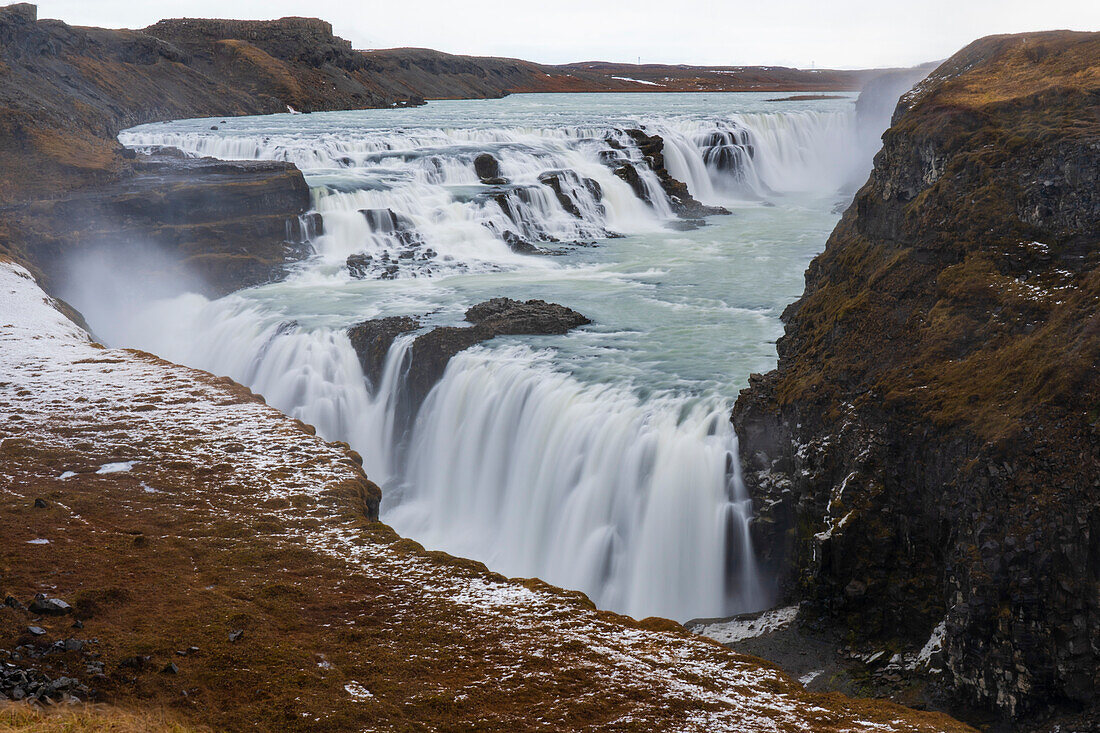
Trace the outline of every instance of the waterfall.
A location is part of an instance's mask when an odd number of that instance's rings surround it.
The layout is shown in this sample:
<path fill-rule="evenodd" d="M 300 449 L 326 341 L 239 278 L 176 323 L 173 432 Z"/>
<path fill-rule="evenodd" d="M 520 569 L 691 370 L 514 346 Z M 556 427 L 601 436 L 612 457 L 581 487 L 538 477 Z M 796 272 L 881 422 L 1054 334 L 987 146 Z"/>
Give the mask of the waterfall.
<path fill-rule="evenodd" d="M 267 159 L 293 162 L 306 173 L 313 192 L 314 207 L 322 217 L 324 234 L 314 239 L 315 250 L 332 274 L 342 271 L 353 276 L 392 279 L 464 271 L 487 272 L 517 264 L 524 254 L 553 250 L 555 245 L 656 230 L 675 216 L 666 193 L 624 126 L 505 127 L 489 129 L 436 128 L 329 131 L 312 135 L 262 134 L 216 130 L 180 131 L 147 124 L 122 133 L 120 140 L 134 148 L 176 147 L 188 153 L 227 159 Z M 853 161 L 859 161 L 854 112 L 733 113 L 720 119 L 660 118 L 639 120 L 635 124 L 662 138 L 665 167 L 701 202 L 711 204 L 764 199 L 786 193 L 834 191 L 851 179 Z M 474 160 L 487 151 L 498 162 L 502 181 L 481 186 Z M 644 201 L 614 171 L 625 163 L 635 166 L 645 193 Z M 404 224 L 400 231 L 380 230 L 369 212 L 386 212 Z"/>
<path fill-rule="evenodd" d="M 585 384 L 554 369 L 548 355 L 521 345 L 472 349 L 455 356 L 415 417 L 401 413 L 403 380 L 414 335 L 399 336 L 388 351 L 379 385 L 370 389 L 346 334 L 329 329 L 306 330 L 233 296 L 214 301 L 188 294 L 159 304 L 129 326 L 134 332 L 108 334 L 123 344 L 137 341 L 167 358 L 229 376 L 263 394 L 271 405 L 312 425 L 327 439 L 347 441 L 363 454 L 366 473 L 384 487 L 382 515 L 399 532 L 433 548 L 484 561 L 495 570 L 512 576 L 533 577 L 585 592 L 601 607 L 638 616 L 658 615 L 683 620 L 763 607 L 768 602 L 758 577 L 748 532 L 752 507 L 736 469 L 737 448 L 726 401 L 667 394 L 641 399 L 623 386 Z"/>
<path fill-rule="evenodd" d="M 703 203 L 740 205 L 807 192 L 830 195 L 849 176 L 855 116 L 847 110 L 666 115 L 585 123 L 473 124 L 362 125 L 358 112 L 235 119 L 212 131 L 209 120 L 142 126 L 120 134 L 122 142 L 135 148 L 169 147 L 224 159 L 292 161 L 303 170 L 312 192 L 313 213 L 299 227 L 315 252 L 285 282 L 211 301 L 191 293 L 141 309 L 98 311 L 95 301 L 74 298 L 108 343 L 138 347 L 246 383 L 282 411 L 316 426 L 322 437 L 347 441 L 363 455 L 368 474 L 384 487 L 383 519 L 425 545 L 485 561 L 495 570 L 583 590 L 600 606 L 638 616 L 661 615 L 683 620 L 760 609 L 768 603 L 755 564 L 749 532 L 752 508 L 738 475 L 736 438 L 727 420 L 733 395 L 712 390 L 634 385 L 613 370 L 598 379 L 578 376 L 547 344 L 499 339 L 456 355 L 415 415 L 403 395 L 414 334 L 399 336 L 389 348 L 378 385 L 368 385 L 346 331 L 348 325 L 381 315 L 432 314 L 424 327 L 457 323 L 469 302 L 456 301 L 452 283 L 506 276 L 538 284 L 569 278 L 577 266 L 569 257 L 591 241 L 626 235 L 643 239 L 659 235 L 675 215 L 662 183 L 628 129 L 661 136 L 665 169 Z M 479 176 L 476 159 L 488 152 L 500 175 Z M 588 338 L 603 349 L 595 332 L 559 338 Z M 621 172 L 629 166 L 638 174 L 631 184 Z M 590 284 L 577 274 L 580 293 Z"/>
<path fill-rule="evenodd" d="M 455 554 L 480 558 L 505 575 L 535 576 L 586 592 L 599 606 L 634 614 L 679 618 L 724 613 L 732 606 L 757 607 L 762 600 L 751 552 L 745 552 L 752 504 L 731 467 L 736 461 L 736 440 L 728 421 L 728 404 L 699 404 L 689 407 L 673 396 L 643 401 L 615 386 L 586 386 L 540 362 L 537 354 L 520 346 L 493 350 L 477 349 L 456 356 L 424 405 L 415 425 L 403 491 L 387 497 L 386 518 L 398 531 Z"/>

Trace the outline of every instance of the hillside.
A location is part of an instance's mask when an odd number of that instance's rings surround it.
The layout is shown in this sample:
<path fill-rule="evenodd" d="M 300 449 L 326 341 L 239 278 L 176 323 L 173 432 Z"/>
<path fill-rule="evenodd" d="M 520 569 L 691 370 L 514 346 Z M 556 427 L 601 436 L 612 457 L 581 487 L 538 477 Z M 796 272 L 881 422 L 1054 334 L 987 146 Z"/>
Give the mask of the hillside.
<path fill-rule="evenodd" d="M 868 79 L 881 72 L 876 70 L 859 71 L 803 70 L 781 67 L 702 67 L 682 65 L 641 65 L 592 62 L 562 65 L 546 65 L 515 59 L 458 56 L 427 49 L 399 48 L 364 52 L 371 73 L 379 88 L 392 97 L 413 96 L 428 99 L 474 98 L 515 93 L 580 92 L 623 92 L 828 91 L 859 90 Z"/>
<path fill-rule="evenodd" d="M 595 609 L 586 597 L 532 580 L 507 580 L 476 563 L 425 550 L 377 521 L 379 489 L 362 474 L 360 457 L 344 445 L 325 442 L 239 385 L 138 352 L 103 349 L 58 311 L 21 266 L 0 262 L 0 415 L 0 474 L 5 500 L 0 506 L 0 597 L 0 694 L 104 700 L 135 709 L 164 707 L 181 720 L 222 730 L 404 730 L 408 729 L 694 731 L 732 730 L 905 731 L 967 730 L 942 716 L 834 695 L 813 695 L 769 664 L 731 652 L 663 618 L 639 621 Z M 15 679 L 30 674 L 36 686 Z"/>
<path fill-rule="evenodd" d="M 816 618 L 849 637 L 876 641 L 893 650 L 919 649 L 943 623 L 946 670 L 938 685 L 943 698 L 1018 718 L 1091 708 L 1100 688 L 1100 593 L 1100 217 L 1100 34 L 1053 32 L 983 38 L 958 52 L 902 99 L 869 179 L 806 274 L 806 293 L 786 310 L 777 370 L 751 378 L 734 411 L 745 473 L 761 513 L 756 528 L 789 597 L 805 599 Z"/>

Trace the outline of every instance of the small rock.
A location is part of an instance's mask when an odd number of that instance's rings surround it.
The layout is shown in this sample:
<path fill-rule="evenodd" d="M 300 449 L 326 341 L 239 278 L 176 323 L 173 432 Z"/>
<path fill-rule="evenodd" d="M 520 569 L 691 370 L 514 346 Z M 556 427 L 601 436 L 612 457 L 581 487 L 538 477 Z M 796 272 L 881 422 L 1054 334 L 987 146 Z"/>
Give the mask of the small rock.
<path fill-rule="evenodd" d="M 36 498 L 34 501 L 34 508 L 39 509 L 43 509 L 47 508 L 47 504 L 44 499 Z"/>
<path fill-rule="evenodd" d="M 36 626 L 27 626 L 27 631 L 33 635 L 37 636 L 41 636 L 47 633 L 43 628 Z"/>
<path fill-rule="evenodd" d="M 243 634 L 243 630 L 234 630 L 229 633 L 228 637 L 230 642 L 235 642 L 242 638 Z"/>
<path fill-rule="evenodd" d="M 4 600 L 4 605 L 13 609 L 20 610 L 26 610 L 24 605 L 15 598 L 9 595 Z"/>
<path fill-rule="evenodd" d="M 176 664 L 170 662 L 161 670 L 162 674 L 169 674 L 173 675 L 178 674 L 179 670 Z"/>
<path fill-rule="evenodd" d="M 72 608 L 68 603 L 62 600 L 54 598 L 48 598 L 43 594 L 37 594 L 33 602 L 30 604 L 29 609 L 32 613 L 43 615 L 63 615 L 71 612 Z"/>
<path fill-rule="evenodd" d="M 72 624 L 71 628 L 76 629 L 83 629 L 84 625 L 82 621 L 78 619 L 72 623 Z"/>
<path fill-rule="evenodd" d="M 142 670 L 151 659 L 151 656 L 135 655 L 130 657 L 125 658 L 119 662 L 119 667 L 136 670 Z"/>

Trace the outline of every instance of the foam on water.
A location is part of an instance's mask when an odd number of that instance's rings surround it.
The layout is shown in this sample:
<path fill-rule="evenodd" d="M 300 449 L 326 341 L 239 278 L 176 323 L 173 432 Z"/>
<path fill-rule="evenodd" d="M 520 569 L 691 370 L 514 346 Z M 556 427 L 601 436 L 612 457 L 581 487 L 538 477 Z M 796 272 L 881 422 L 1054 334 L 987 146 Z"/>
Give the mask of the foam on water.
<path fill-rule="evenodd" d="M 633 614 L 685 619 L 758 610 L 771 600 L 755 566 L 749 533 L 751 502 L 741 485 L 728 409 L 748 374 L 774 365 L 779 312 L 801 290 L 801 273 L 836 220 L 837 191 L 854 179 L 855 123 L 849 100 L 776 106 L 755 95 L 523 95 L 483 102 L 439 102 L 417 109 L 229 119 L 210 131 L 210 119 L 141 126 L 119 136 L 134 148 L 167 145 L 219 158 L 291 160 L 305 171 L 324 230 L 311 239 L 315 252 L 287 281 L 211 301 L 191 294 L 123 312 L 74 297 L 103 338 L 232 377 L 265 395 L 271 404 L 316 426 L 325 438 L 347 440 L 363 454 L 368 474 L 384 486 L 383 519 L 428 546 L 475 558 L 508 575 L 534 576 L 588 593 L 600 606 Z M 344 330 L 358 321 L 385 315 L 428 314 L 424 326 L 459 323 L 466 306 L 497 295 L 558 301 L 591 317 L 594 324 L 563 337 L 503 337 L 455 356 L 417 414 L 409 414 L 404 382 L 413 334 L 395 340 L 378 385 L 368 385 Z M 697 232 L 670 232 L 671 204 L 626 129 L 662 136 L 666 168 L 701 201 L 735 209 Z M 485 151 L 497 158 L 505 183 L 481 184 L 473 160 Z M 614 169 L 635 164 L 647 195 L 640 199 Z M 557 256 L 525 255 L 517 240 Z"/>

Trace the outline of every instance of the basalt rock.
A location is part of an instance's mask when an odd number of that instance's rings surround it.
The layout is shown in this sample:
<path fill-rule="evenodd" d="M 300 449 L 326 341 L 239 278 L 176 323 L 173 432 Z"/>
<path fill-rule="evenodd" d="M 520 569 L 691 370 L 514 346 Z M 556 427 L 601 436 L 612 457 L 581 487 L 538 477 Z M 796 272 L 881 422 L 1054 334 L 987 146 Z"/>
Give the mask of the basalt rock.
<path fill-rule="evenodd" d="M 501 335 L 559 335 L 579 326 L 590 323 L 589 319 L 570 308 L 541 300 L 517 301 L 506 298 L 495 298 L 468 308 L 465 318 L 474 325 L 467 327 L 438 327 L 416 339 L 411 350 L 407 383 L 412 403 L 418 406 L 434 384 L 438 381 L 452 356 L 472 346 Z"/>
<path fill-rule="evenodd" d="M 673 177 L 666 168 L 663 155 L 664 141 L 659 135 L 650 135 L 639 129 L 629 129 L 624 132 L 637 144 L 647 166 L 656 174 L 661 185 L 669 199 L 673 212 L 682 218 L 694 219 L 712 215 L 730 214 L 728 210 L 720 206 L 707 206 L 694 199 L 685 183 Z M 644 192 L 645 188 L 633 165 L 625 165 L 615 170 L 615 174 L 630 184 L 638 197 L 648 200 L 648 196 Z"/>
<path fill-rule="evenodd" d="M 577 218 L 584 218 L 574 199 L 569 196 L 569 191 L 575 187 L 583 187 L 595 201 L 599 202 L 603 197 L 602 189 L 597 181 L 589 178 L 578 176 L 574 171 L 544 171 L 538 178 L 539 182 L 553 190 L 558 201 L 566 212 Z"/>
<path fill-rule="evenodd" d="M 378 387 L 382 377 L 386 356 L 395 339 L 400 335 L 417 330 L 421 325 L 418 319 L 406 316 L 394 316 L 361 322 L 348 330 L 348 336 L 358 356 L 364 373 L 371 385 Z"/>
<path fill-rule="evenodd" d="M 1100 692 L 1100 313 L 1100 130 L 1096 114 L 1100 90 L 1100 34 L 1053 32 L 981 39 L 952 57 L 900 101 L 871 175 L 806 273 L 806 293 L 786 310 L 777 370 L 752 377 L 733 410 L 744 474 L 757 509 L 754 531 L 764 564 L 780 577 L 779 595 L 802 601 L 807 618 L 856 639 L 913 650 L 944 622 L 944 698 L 969 708 L 992 708 L 1026 728 L 1028 715 L 1093 706 Z"/>
<path fill-rule="evenodd" d="M 470 307 L 464 318 L 473 325 L 466 327 L 441 326 L 417 337 L 411 346 L 401 397 L 402 403 L 395 411 L 399 416 L 399 422 L 411 421 L 430 390 L 442 375 L 451 358 L 456 354 L 470 347 L 501 335 L 560 335 L 591 321 L 584 316 L 564 306 L 539 300 L 519 301 L 506 298 L 495 298 Z M 386 356 L 393 342 L 400 335 L 420 328 L 420 320 L 409 317 L 390 317 L 363 322 L 349 329 L 349 335 L 367 377 L 374 386 L 379 383 Z"/>
<path fill-rule="evenodd" d="M 488 153 L 481 153 L 474 160 L 475 171 L 482 183 L 489 185 L 502 185 L 507 183 L 507 180 L 502 177 L 499 161 L 492 155 Z"/>
<path fill-rule="evenodd" d="M 173 282 L 188 281 L 193 289 L 216 296 L 283 277 L 285 265 L 313 252 L 308 243 L 295 239 L 318 226 L 313 216 L 300 220 L 310 206 L 309 189 L 297 167 L 283 162 L 230 162 L 182 157 L 170 153 L 141 156 L 134 161 L 130 176 L 49 200 L 6 208 L 12 227 L 19 231 L 23 252 L 42 272 L 47 286 L 65 280 L 90 257 L 116 260 L 136 278 L 150 280 L 158 276 Z M 148 266 L 141 255 L 156 251 Z"/>

